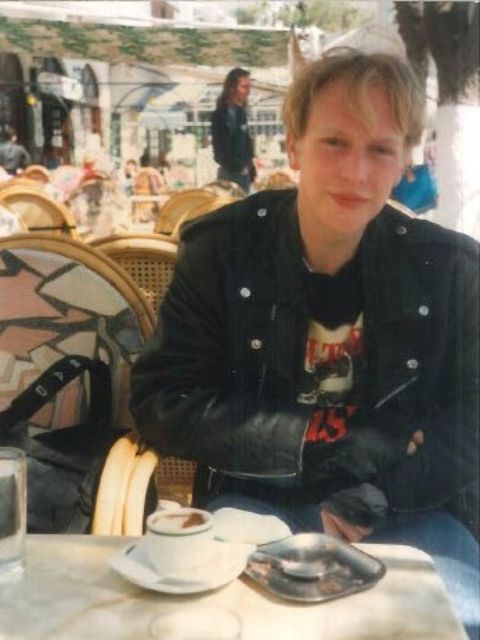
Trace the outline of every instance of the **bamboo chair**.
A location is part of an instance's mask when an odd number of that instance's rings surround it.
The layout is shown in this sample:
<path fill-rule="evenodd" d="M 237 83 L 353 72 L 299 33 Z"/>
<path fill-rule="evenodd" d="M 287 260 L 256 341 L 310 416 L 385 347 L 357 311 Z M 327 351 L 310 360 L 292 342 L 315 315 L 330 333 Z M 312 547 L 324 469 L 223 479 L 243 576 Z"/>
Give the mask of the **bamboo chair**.
<path fill-rule="evenodd" d="M 21 175 L 26 178 L 45 184 L 51 182 L 51 177 L 49 171 L 44 166 L 40 165 L 30 165 L 23 171 Z"/>
<path fill-rule="evenodd" d="M 292 177 L 283 171 L 274 171 L 264 178 L 264 179 L 257 182 L 256 183 L 257 190 L 276 189 L 280 189 L 293 188 L 297 186 Z"/>
<path fill-rule="evenodd" d="M 57 235 L 77 237 L 75 221 L 69 209 L 63 204 L 54 200 L 40 190 L 28 187 L 13 185 L 0 191 L 0 202 L 15 211 L 22 219 L 29 231 L 42 231 Z"/>
<path fill-rule="evenodd" d="M 160 305 L 165 295 L 173 275 L 177 252 L 177 246 L 170 242 L 166 242 L 154 234 L 129 233 L 122 235 L 112 235 L 92 240 L 90 245 L 103 252 L 124 269 L 132 278 L 150 303 L 153 313 L 157 313 Z"/>
<path fill-rule="evenodd" d="M 171 235 L 172 241 L 178 243 L 179 241 L 181 228 L 184 223 L 213 212 L 226 205 L 239 200 L 239 198 L 234 196 L 216 196 L 215 199 L 205 203 L 201 203 L 189 210 L 178 220 L 173 229 Z"/>
<path fill-rule="evenodd" d="M 225 180 L 216 180 L 211 182 L 204 185 L 203 188 L 221 196 L 234 196 L 238 198 L 243 198 L 247 196 L 247 193 L 236 183 L 231 181 Z"/>
<path fill-rule="evenodd" d="M 8 189 L 12 187 L 32 189 L 42 192 L 44 191 L 44 185 L 39 181 L 25 176 L 22 174 L 17 176 L 11 177 L 7 180 L 0 183 L 0 191 Z"/>
<path fill-rule="evenodd" d="M 18 233 L 24 233 L 28 231 L 27 227 L 19 216 L 13 210 L 9 209 L 5 206 L 0 204 L 0 236 L 7 236 Z"/>
<path fill-rule="evenodd" d="M 96 239 L 90 243 L 95 248 L 103 252 L 123 268 L 130 275 L 151 305 L 152 311 L 157 313 L 167 291 L 173 276 L 177 252 L 177 246 L 170 242 L 166 242 L 154 234 L 125 234 Z M 193 462 L 174 457 L 161 458 L 157 468 L 156 477 L 157 491 L 160 497 L 175 500 L 186 505 L 191 503 L 192 485 L 196 466 Z"/>
<path fill-rule="evenodd" d="M 162 234 L 172 234 L 180 218 L 186 214 L 191 210 L 202 205 L 206 206 L 217 198 L 216 194 L 205 189 L 188 189 L 171 194 L 170 198 L 161 206 L 154 227 L 154 232 Z"/>
<path fill-rule="evenodd" d="M 9 406 L 13 398 L 43 371 L 67 352 L 105 360 L 110 367 L 113 383 L 113 422 L 117 427 L 133 428 L 133 421 L 128 411 L 129 369 L 153 330 L 155 317 L 146 299 L 122 268 L 101 252 L 67 236 L 55 236 L 44 233 L 29 233 L 0 238 L 0 261 L 3 266 L 0 282 L 0 348 L 4 365 L 0 390 L 0 409 Z M 116 533 L 121 521 L 121 533 L 139 532 L 143 524 L 143 507 L 156 456 L 151 451 L 148 456 L 137 446 L 128 481 L 110 486 L 111 471 L 105 468 L 106 476 L 100 483 L 110 500 L 102 494 L 95 509 L 94 522 L 103 524 L 110 521 L 110 532 L 114 532 L 112 514 L 116 514 Z M 33 416 L 30 422 L 31 427 L 40 432 L 82 422 L 85 418 L 88 390 L 80 378 L 66 387 L 47 405 Z M 130 494 L 138 496 L 127 517 L 127 498 Z M 133 433 L 128 439 L 139 442 Z"/>

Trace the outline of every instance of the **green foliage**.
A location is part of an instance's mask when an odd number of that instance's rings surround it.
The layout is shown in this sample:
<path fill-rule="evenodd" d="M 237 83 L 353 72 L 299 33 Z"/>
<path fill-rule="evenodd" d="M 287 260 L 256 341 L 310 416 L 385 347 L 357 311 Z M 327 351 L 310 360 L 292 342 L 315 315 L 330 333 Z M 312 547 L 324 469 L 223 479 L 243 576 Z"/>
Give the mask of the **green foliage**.
<path fill-rule="evenodd" d="M 249 25 L 255 25 L 257 20 L 258 12 L 258 8 L 254 6 L 249 7 L 238 8 L 235 14 L 236 18 L 238 24 Z"/>
<path fill-rule="evenodd" d="M 300 27 L 312 25 L 316 26 L 325 31 L 341 31 L 365 24 L 372 12 L 353 6 L 352 2 L 341 0 L 309 0 L 307 1 L 298 1 L 294 7 L 285 3 L 277 12 L 277 19 L 285 25 L 288 26 L 294 25 Z"/>

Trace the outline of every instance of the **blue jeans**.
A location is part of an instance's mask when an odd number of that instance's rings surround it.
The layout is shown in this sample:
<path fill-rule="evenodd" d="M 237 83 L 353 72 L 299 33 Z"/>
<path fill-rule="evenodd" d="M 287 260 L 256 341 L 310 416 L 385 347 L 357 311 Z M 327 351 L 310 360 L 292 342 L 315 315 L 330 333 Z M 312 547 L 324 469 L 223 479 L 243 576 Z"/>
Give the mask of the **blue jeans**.
<path fill-rule="evenodd" d="M 427 512 L 391 515 L 369 536 L 363 539 L 362 542 L 402 544 L 413 546 L 422 550 L 432 556 L 438 574 L 442 577 L 457 615 L 464 625 L 470 640 L 480 640 L 480 557 L 479 546 L 471 533 L 457 520 L 445 511 L 438 510 Z M 240 493 L 226 492 L 206 502 L 206 510 L 214 511 L 226 506 L 247 510 L 255 513 L 276 515 L 289 525 L 293 533 L 309 531 L 323 532 L 318 504 L 306 501 L 300 502 L 287 492 L 284 500 L 271 501 Z"/>

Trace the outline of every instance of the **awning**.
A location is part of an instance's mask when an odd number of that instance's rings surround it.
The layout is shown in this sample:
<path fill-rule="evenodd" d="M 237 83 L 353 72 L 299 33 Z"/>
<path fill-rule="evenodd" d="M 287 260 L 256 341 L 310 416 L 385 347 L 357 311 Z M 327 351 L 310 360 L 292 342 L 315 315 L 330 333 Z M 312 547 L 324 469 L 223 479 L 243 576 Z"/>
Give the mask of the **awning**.
<path fill-rule="evenodd" d="M 132 64 L 142 62 L 160 66 L 171 64 L 183 64 L 216 66 L 221 65 L 256 67 L 282 66 L 287 64 L 288 30 L 202 28 L 144 27 L 82 23 L 71 23 L 56 21 L 0 17 L 0 51 L 22 54 L 26 52 L 36 56 L 68 58 L 84 58 Z"/>
<path fill-rule="evenodd" d="M 187 125 L 187 119 L 184 111 L 178 110 L 147 109 L 139 113 L 138 125 L 147 128 L 163 130 L 171 130 L 183 128 Z"/>

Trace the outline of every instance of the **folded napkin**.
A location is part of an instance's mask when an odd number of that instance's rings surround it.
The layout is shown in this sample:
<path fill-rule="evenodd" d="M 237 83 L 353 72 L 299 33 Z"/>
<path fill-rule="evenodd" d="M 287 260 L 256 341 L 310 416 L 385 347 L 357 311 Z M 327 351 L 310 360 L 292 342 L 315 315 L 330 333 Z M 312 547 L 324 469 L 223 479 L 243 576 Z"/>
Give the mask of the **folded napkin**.
<path fill-rule="evenodd" d="M 235 508 L 225 507 L 218 510 L 213 513 L 214 523 L 214 534 L 217 539 L 226 541 L 252 544 L 259 545 L 280 540 L 292 535 L 292 532 L 286 523 L 276 516 L 272 515 L 259 514 Z"/>

